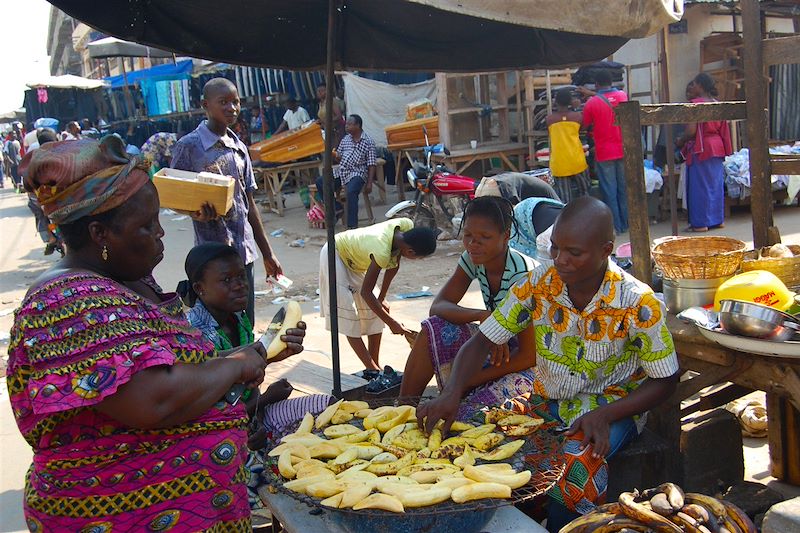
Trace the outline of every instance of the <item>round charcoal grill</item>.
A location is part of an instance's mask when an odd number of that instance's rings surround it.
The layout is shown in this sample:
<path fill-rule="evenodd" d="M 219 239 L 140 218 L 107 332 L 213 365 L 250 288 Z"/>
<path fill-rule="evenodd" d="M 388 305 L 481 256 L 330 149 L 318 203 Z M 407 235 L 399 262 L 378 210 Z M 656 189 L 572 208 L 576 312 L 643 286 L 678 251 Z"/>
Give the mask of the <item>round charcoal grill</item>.
<path fill-rule="evenodd" d="M 372 509 L 357 510 L 349 509 L 334 509 L 320 505 L 319 500 L 283 488 L 283 479 L 277 471 L 277 457 L 266 457 L 264 474 L 274 488 L 306 504 L 313 509 L 327 513 L 330 519 L 347 531 L 362 533 L 368 531 L 376 531 L 382 533 L 432 532 L 441 533 L 478 533 L 490 520 L 499 507 L 516 504 L 530 500 L 547 492 L 560 479 L 565 469 L 565 461 L 561 448 L 562 437 L 558 436 L 549 429 L 557 424 L 547 422 L 533 434 L 526 437 L 527 441 L 517 453 L 507 461 L 518 471 L 526 469 L 532 472 L 531 481 L 526 485 L 513 491 L 510 499 L 486 499 L 458 504 L 450 500 L 432 506 L 407 509 L 404 514 Z M 379 399 L 368 402 L 371 408 L 387 405 L 400 405 L 394 400 Z M 355 418 L 348 423 L 363 429 L 362 420 Z M 416 405 L 421 400 L 405 398 L 403 403 Z M 298 422 L 288 433 L 296 429 Z"/>

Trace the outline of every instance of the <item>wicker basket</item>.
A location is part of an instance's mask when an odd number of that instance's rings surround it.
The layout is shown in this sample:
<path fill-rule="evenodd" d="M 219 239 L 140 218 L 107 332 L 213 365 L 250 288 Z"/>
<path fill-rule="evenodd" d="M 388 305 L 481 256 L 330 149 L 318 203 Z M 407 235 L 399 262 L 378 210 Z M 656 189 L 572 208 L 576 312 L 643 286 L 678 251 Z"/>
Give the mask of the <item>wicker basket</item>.
<path fill-rule="evenodd" d="M 680 238 L 666 241 L 659 244 L 654 248 L 652 253 L 655 263 L 662 271 L 665 278 L 674 279 L 713 279 L 732 275 L 739 269 L 746 246 L 744 242 L 732 238 L 712 236 L 697 236 Z"/>
<path fill-rule="evenodd" d="M 800 287 L 800 246 L 796 245 L 787 245 L 796 257 L 782 258 L 772 258 L 767 256 L 769 249 L 768 247 L 763 248 L 760 252 L 756 250 L 748 251 L 745 255 L 741 266 L 742 271 L 763 270 L 768 271 L 776 275 L 788 288 L 796 288 Z"/>

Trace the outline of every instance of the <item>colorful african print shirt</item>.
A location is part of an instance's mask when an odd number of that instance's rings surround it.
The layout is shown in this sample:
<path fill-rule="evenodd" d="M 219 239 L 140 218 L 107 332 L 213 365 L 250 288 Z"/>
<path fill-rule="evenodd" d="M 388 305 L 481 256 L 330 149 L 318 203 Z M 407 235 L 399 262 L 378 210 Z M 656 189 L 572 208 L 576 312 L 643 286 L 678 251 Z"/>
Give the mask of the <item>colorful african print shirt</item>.
<path fill-rule="evenodd" d="M 652 289 L 610 263 L 599 291 L 583 311 L 576 310 L 569 297 L 567 288 L 553 267 L 540 266 L 513 286 L 504 301 L 480 327 L 480 331 L 494 343 L 501 344 L 533 323 L 535 330 L 537 359 L 534 393 L 548 399 L 559 400 L 559 415 L 569 425 L 579 416 L 597 407 L 618 400 L 637 388 L 647 378 L 667 378 L 679 371 L 672 338 L 665 324 L 663 304 L 655 298 Z"/>
<path fill-rule="evenodd" d="M 34 452 L 33 464 L 27 473 L 23 506 L 30 531 L 90 531 L 98 533 L 122 531 L 250 531 L 250 516 L 246 488 L 246 414 L 243 406 L 219 402 L 193 421 L 162 429 L 138 429 L 127 426 L 95 409 L 142 370 L 158 365 L 199 364 L 215 356 L 214 346 L 186 321 L 178 295 L 168 295 L 159 306 L 109 279 L 88 273 L 69 273 L 53 278 L 30 292 L 16 312 L 9 350 L 7 387 L 17 425 Z"/>

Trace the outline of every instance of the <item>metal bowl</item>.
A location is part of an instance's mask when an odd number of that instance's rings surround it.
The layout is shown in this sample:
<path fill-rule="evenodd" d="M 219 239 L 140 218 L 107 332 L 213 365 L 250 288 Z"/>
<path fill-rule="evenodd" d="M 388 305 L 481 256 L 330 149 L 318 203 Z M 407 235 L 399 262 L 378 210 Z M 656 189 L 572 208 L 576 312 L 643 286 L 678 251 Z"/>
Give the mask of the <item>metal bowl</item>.
<path fill-rule="evenodd" d="M 796 332 L 800 331 L 800 326 L 792 316 L 771 307 L 751 302 L 736 300 L 721 300 L 719 316 L 720 324 L 725 331 L 732 334 L 764 339 L 774 341 L 782 341 L 789 340 Z"/>

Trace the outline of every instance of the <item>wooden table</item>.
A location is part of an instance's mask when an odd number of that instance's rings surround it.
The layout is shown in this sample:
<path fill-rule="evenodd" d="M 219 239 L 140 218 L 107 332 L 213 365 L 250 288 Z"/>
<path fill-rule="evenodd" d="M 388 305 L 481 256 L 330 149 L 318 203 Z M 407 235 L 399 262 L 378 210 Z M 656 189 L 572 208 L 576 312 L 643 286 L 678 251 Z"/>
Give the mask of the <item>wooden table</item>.
<path fill-rule="evenodd" d="M 524 160 L 524 156 L 528 153 L 528 149 L 527 145 L 521 143 L 491 144 L 478 146 L 475 150 L 470 149 L 458 150 L 453 151 L 448 155 L 441 153 L 432 155 L 432 161 L 436 163 L 442 162 L 453 167 L 456 174 L 463 174 L 474 162 L 495 158 L 499 158 L 510 171 L 517 172 L 525 169 Z M 517 167 L 509 160 L 509 158 L 516 156 L 520 159 Z"/>
<path fill-rule="evenodd" d="M 267 370 L 268 381 L 272 383 L 284 378 L 288 380 L 294 388 L 293 397 L 298 393 L 302 395 L 321 394 L 331 394 L 333 387 L 333 378 L 329 361 L 324 357 L 309 351 L 305 351 L 302 358 L 289 358 L 282 361 L 271 363 Z M 341 373 L 340 378 L 343 397 L 349 400 L 359 400 L 364 398 L 367 381 L 359 377 Z"/>
<path fill-rule="evenodd" d="M 405 176 L 402 172 L 402 160 L 406 159 L 412 167 L 415 160 L 422 161 L 424 160 L 424 147 L 414 147 L 412 148 L 407 148 L 392 150 L 391 151 L 395 161 L 395 184 L 397 189 L 399 201 L 405 200 L 405 189 L 406 181 Z"/>
<path fill-rule="evenodd" d="M 265 486 L 258 489 L 259 495 L 264 504 L 268 507 L 273 517 L 272 531 L 277 533 L 282 525 L 283 530 L 289 533 L 309 533 L 313 532 L 348 533 L 329 517 L 329 512 L 324 511 L 318 514 L 310 514 L 313 508 L 287 495 L 280 492 L 273 494 L 269 492 L 269 488 Z M 494 533 L 547 533 L 545 529 L 513 506 L 509 505 L 499 508 L 491 520 L 482 530 Z M 402 515 L 398 515 L 398 519 L 402 519 Z"/>
<path fill-rule="evenodd" d="M 323 170 L 323 162 L 322 159 L 290 163 L 272 167 L 258 167 L 254 168 L 254 172 L 263 176 L 264 187 L 268 196 L 268 208 L 280 216 L 284 216 L 283 198 L 282 189 L 287 180 L 291 177 L 295 178 L 299 184 L 304 183 L 314 183 L 316 177 L 322 174 Z"/>
<path fill-rule="evenodd" d="M 667 318 L 667 325 L 672 334 L 682 371 L 692 370 L 700 374 L 679 384 L 676 392 L 664 406 L 678 412 L 672 417 L 673 431 L 680 431 L 680 418 L 694 412 L 719 407 L 754 390 L 760 390 L 767 393 L 769 432 L 769 445 L 773 477 L 796 484 L 800 482 L 800 358 L 785 358 L 746 353 L 725 348 L 704 337 L 694 325 L 686 324 L 670 314 Z M 681 409 L 681 402 L 712 385 L 723 385 L 711 394 L 704 396 Z"/>

